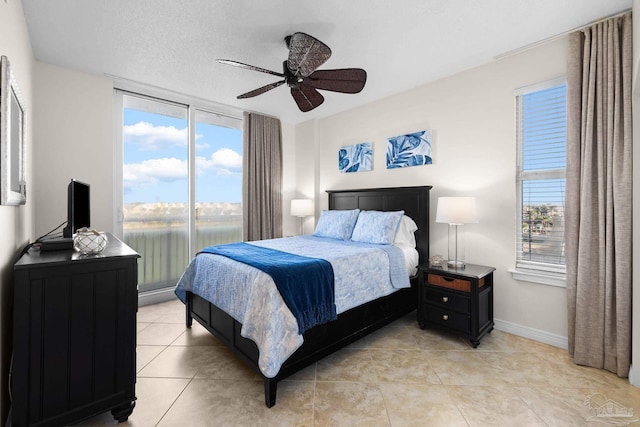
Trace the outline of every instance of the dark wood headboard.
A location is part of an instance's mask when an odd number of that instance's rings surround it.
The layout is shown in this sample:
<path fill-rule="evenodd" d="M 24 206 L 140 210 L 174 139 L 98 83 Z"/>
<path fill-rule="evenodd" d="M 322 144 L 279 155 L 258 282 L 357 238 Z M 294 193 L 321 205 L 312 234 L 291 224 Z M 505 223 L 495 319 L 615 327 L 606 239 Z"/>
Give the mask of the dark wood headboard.
<path fill-rule="evenodd" d="M 327 190 L 329 197 L 329 209 L 340 210 L 354 209 L 358 208 L 362 210 L 395 211 L 404 210 L 406 215 L 412 218 L 418 227 L 415 234 L 416 240 L 416 246 L 420 259 L 420 263 L 427 263 L 429 255 L 429 193 L 432 186 L 418 186 L 414 187 L 405 187 L 347 190 Z"/>

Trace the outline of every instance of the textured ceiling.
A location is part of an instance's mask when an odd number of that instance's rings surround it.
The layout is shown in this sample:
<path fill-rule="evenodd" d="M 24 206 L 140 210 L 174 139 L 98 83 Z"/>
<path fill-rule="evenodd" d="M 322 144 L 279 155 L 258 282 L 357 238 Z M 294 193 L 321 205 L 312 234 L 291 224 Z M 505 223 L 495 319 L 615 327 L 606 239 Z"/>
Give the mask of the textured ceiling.
<path fill-rule="evenodd" d="M 115 76 L 236 107 L 280 117 L 285 122 L 294 123 L 328 116 L 490 61 L 496 56 L 568 31 L 602 18 L 631 8 L 632 0 L 406 0 L 401 1 L 375 0 L 288 0 L 182 0 L 22 0 L 35 58 L 44 62 L 85 72 Z M 368 74 L 367 84 L 361 93 L 353 95 L 323 92 L 325 103 L 309 113 L 299 112 L 285 84 L 256 98 L 237 100 L 237 95 L 279 80 L 274 76 L 216 63 L 217 58 L 231 59 L 280 72 L 288 53 L 283 37 L 298 31 L 308 33 L 327 44 L 334 54 L 320 69 L 355 67 L 364 68 Z"/>

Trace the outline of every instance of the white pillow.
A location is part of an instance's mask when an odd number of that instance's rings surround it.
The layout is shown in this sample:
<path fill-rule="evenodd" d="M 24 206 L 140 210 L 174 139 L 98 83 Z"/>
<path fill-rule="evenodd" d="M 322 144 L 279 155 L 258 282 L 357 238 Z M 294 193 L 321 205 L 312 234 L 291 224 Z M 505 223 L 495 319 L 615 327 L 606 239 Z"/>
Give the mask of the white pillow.
<path fill-rule="evenodd" d="M 405 211 L 397 211 L 385 212 L 369 210 L 370 211 L 361 211 L 359 215 L 350 240 L 354 241 L 378 244 L 392 244 L 403 215 Z"/>
<path fill-rule="evenodd" d="M 358 208 L 353 210 L 323 210 L 320 215 L 316 228 L 313 234 L 314 236 L 327 237 L 344 240 L 348 240 L 351 238 L 354 227 L 360 211 Z"/>
<path fill-rule="evenodd" d="M 415 232 L 418 228 L 414 221 L 408 216 L 404 215 L 396 233 L 393 244 L 396 245 L 406 245 L 414 248 L 416 247 Z"/>

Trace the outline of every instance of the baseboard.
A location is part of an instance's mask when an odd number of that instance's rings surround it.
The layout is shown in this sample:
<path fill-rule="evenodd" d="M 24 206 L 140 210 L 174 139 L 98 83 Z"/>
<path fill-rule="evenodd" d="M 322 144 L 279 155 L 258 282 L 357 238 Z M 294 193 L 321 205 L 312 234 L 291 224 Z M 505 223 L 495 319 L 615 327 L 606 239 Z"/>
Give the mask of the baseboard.
<path fill-rule="evenodd" d="M 142 306 L 164 302 L 172 300 L 177 298 L 173 287 L 169 287 L 171 288 L 166 288 L 152 291 L 148 291 L 139 293 L 138 298 L 138 305 Z"/>
<path fill-rule="evenodd" d="M 560 348 L 567 349 L 568 347 L 568 338 L 555 334 L 520 325 L 518 324 L 498 319 L 494 319 L 494 325 L 495 329 L 544 343 Z"/>
<path fill-rule="evenodd" d="M 633 363 L 630 367 L 629 376 L 628 374 L 629 383 L 637 387 L 640 387 L 640 366 L 635 365 L 634 367 Z"/>

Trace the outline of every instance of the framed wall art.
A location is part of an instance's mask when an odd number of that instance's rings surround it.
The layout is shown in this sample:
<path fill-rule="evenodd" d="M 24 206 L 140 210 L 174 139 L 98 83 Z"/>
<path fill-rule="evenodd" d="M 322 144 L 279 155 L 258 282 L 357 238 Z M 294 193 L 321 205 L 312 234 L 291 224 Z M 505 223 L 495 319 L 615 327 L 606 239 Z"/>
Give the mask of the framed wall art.
<path fill-rule="evenodd" d="M 370 171 L 373 169 L 372 156 L 372 144 L 369 142 L 359 144 L 344 146 L 339 149 L 338 159 L 339 171 L 342 172 L 351 172 Z"/>
<path fill-rule="evenodd" d="M 432 164 L 431 130 L 424 130 L 422 131 L 388 138 L 386 158 L 386 165 L 387 169 L 400 168 L 414 166 Z"/>
<path fill-rule="evenodd" d="M 13 74 L 7 56 L 0 56 L 0 63 L 0 181 L 0 205 L 21 205 L 26 203 L 25 160 L 25 109 L 16 80 Z"/>

